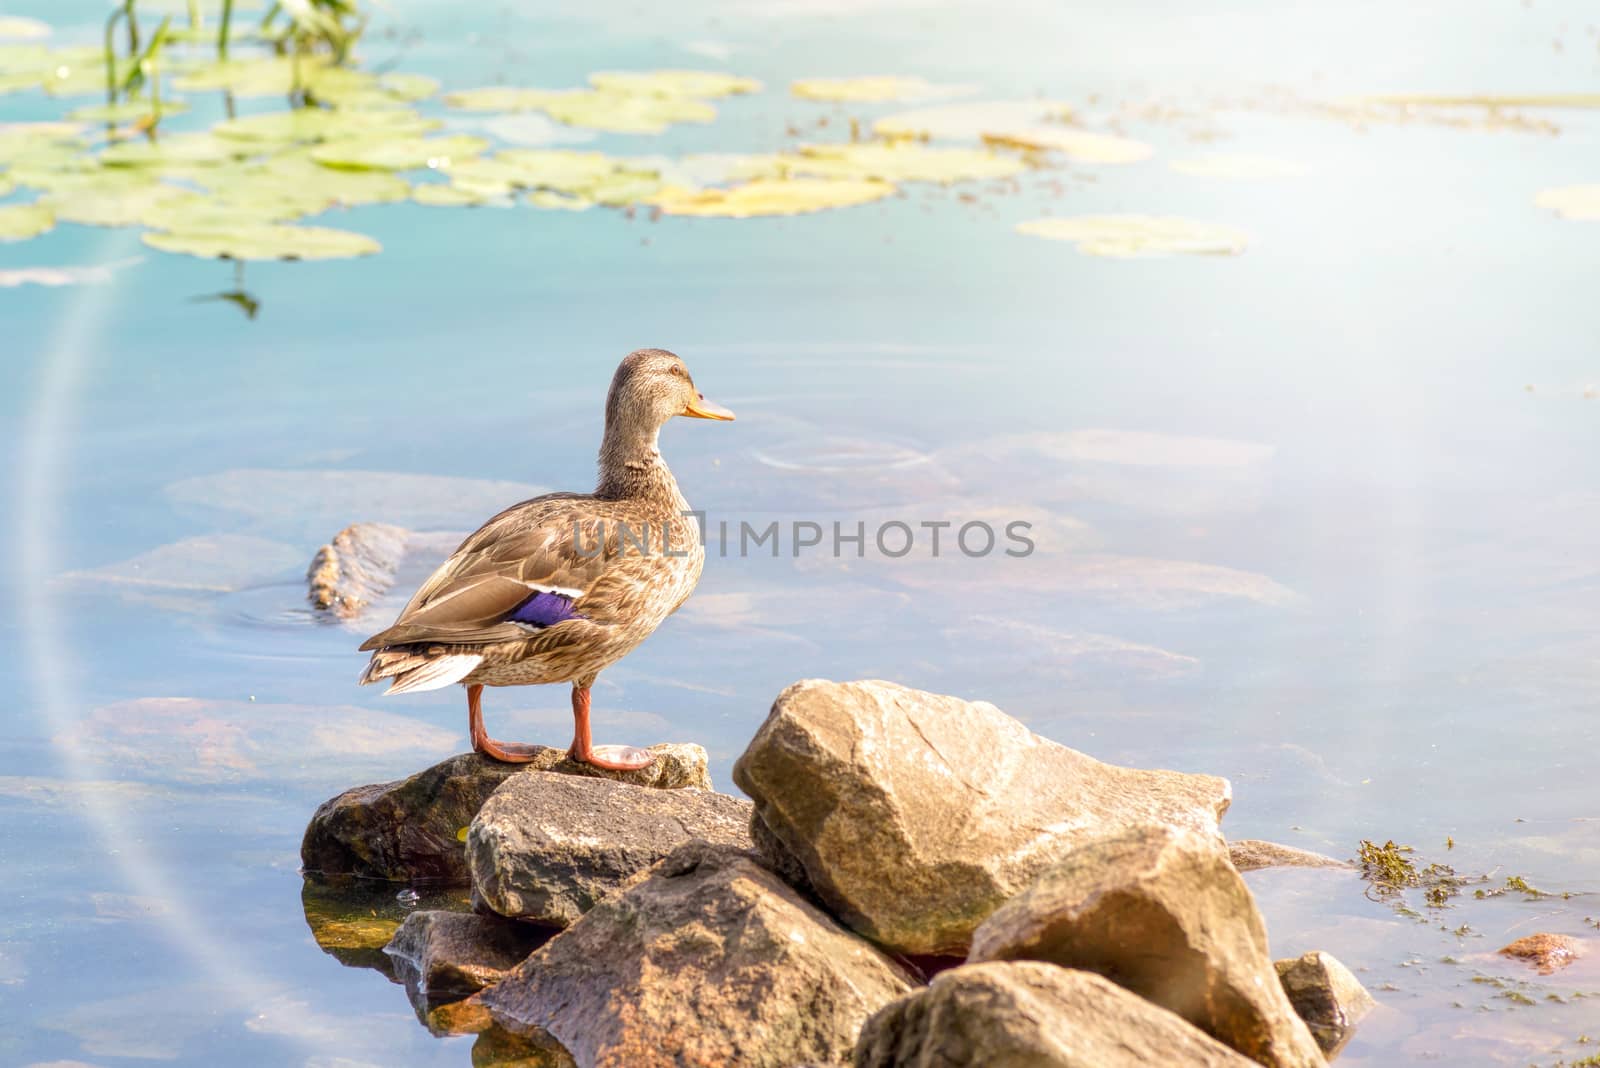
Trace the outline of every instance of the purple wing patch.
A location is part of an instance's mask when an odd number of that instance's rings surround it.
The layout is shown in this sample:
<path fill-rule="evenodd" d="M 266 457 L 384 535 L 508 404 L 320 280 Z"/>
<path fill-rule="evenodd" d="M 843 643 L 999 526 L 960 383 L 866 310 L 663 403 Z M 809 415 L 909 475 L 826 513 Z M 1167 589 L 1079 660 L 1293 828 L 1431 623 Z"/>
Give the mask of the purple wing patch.
<path fill-rule="evenodd" d="M 549 627 L 566 620 L 583 617 L 573 610 L 573 599 L 566 595 L 550 591 L 538 591 L 520 605 L 507 617 L 508 621 L 538 628 Z"/>

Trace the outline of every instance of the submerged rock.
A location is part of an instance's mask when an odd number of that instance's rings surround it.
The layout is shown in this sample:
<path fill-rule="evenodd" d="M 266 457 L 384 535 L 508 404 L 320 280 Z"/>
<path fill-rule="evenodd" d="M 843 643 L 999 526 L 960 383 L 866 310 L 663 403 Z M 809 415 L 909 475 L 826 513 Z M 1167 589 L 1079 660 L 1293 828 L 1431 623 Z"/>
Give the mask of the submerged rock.
<path fill-rule="evenodd" d="M 1375 1000 L 1348 968 L 1329 954 L 1314 950 L 1300 957 L 1275 961 L 1275 967 L 1283 987 L 1294 1009 L 1305 1022 L 1319 1046 L 1330 1059 L 1338 1054 L 1353 1035 L 1358 1024 L 1376 1005 Z"/>
<path fill-rule="evenodd" d="M 1262 840 L 1243 839 L 1228 842 L 1229 858 L 1239 872 L 1244 872 L 1275 867 L 1352 868 L 1348 862 L 1313 852 Z"/>
<path fill-rule="evenodd" d="M 1283 1068 L 1313 1068 L 1324 1063 L 1319 1048 L 1285 994 L 1268 953 L 1265 927 L 1249 892 L 1216 836 L 1162 826 L 1145 826 L 1079 846 L 987 919 L 973 936 L 971 961 L 1030 959 L 1096 972 L 1186 1019 L 1220 1041 L 1261 1064 Z"/>
<path fill-rule="evenodd" d="M 569 926 L 607 894 L 688 841 L 699 839 L 749 849 L 750 802 L 705 790 L 651 790 L 625 783 L 558 775 L 512 776 L 489 798 L 471 824 L 467 840 L 467 856 L 476 899 L 503 916 L 560 927 Z"/>
<path fill-rule="evenodd" d="M 301 857 L 304 870 L 331 874 L 344 873 L 391 880 L 431 880 L 450 885 L 468 885 L 469 878 L 464 845 L 467 827 L 489 796 L 511 777 L 554 772 L 566 775 L 602 777 L 662 789 L 693 787 L 709 789 L 708 759 L 703 748 L 690 742 L 650 746 L 657 759 L 649 768 L 630 772 L 610 772 L 569 761 L 563 749 L 543 748 L 531 764 L 508 765 L 470 753 L 458 755 L 399 781 L 353 788 L 323 803 L 313 815 L 302 840 Z"/>
<path fill-rule="evenodd" d="M 761 865 L 752 854 L 731 846 L 691 841 L 605 899 L 497 984 L 477 996 L 504 1028 L 535 1034 L 548 1033 L 569 1050 L 581 1068 L 640 1068 L 738 1065 L 742 1068 L 782 1068 L 809 1061 L 826 1063 L 847 1060 L 861 1025 L 868 1015 L 912 987 L 908 975 L 876 947 L 844 930 Z"/>
<path fill-rule="evenodd" d="M 1580 954 L 1577 942 L 1568 936 L 1546 933 L 1537 933 L 1517 940 L 1497 950 L 1500 955 L 1522 960 L 1534 966 L 1541 975 L 1549 975 L 1573 962 Z"/>
<path fill-rule="evenodd" d="M 511 921 L 469 913 L 431 910 L 410 913 L 383 950 L 394 962 L 397 975 L 427 1001 L 464 998 L 497 981 L 534 951 L 543 939 L 538 929 Z"/>
<path fill-rule="evenodd" d="M 734 769 L 734 779 L 755 801 L 763 852 L 778 870 L 803 869 L 808 886 L 844 923 L 891 949 L 912 954 L 963 953 L 977 925 L 1048 866 L 1090 838 L 1135 824 L 1170 824 L 1213 836 L 1232 794 L 1226 780 L 1210 776 L 1119 768 L 1039 737 L 991 704 L 931 694 L 876 680 L 844 684 L 809 679 L 786 688 Z"/>
<path fill-rule="evenodd" d="M 393 583 L 408 544 L 408 533 L 404 528 L 382 523 L 355 523 L 340 531 L 331 541 L 317 550 L 307 571 L 308 597 L 313 607 L 341 619 L 355 618 L 369 604 L 383 595 Z"/>
<path fill-rule="evenodd" d="M 998 1068 L 1144 1068 L 1151 1065 L 1181 1065 L 1199 1068 L 1248 1068 L 1253 1062 L 1212 1039 L 1172 1013 L 1142 999 L 1098 975 L 1036 962 L 970 964 L 936 976 L 929 987 L 904 996 L 875 1014 L 863 1028 L 855 1052 L 855 1068 L 939 1068 L 983 1065 Z"/>

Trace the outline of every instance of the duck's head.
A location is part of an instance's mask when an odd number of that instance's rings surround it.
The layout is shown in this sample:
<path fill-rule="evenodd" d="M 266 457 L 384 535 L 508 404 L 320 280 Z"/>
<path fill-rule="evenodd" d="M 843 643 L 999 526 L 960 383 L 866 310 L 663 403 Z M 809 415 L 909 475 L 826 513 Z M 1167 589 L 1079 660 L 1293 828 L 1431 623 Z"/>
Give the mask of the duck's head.
<path fill-rule="evenodd" d="M 676 354 L 660 349 L 641 349 L 631 353 L 620 363 L 611 384 L 607 399 L 606 418 L 608 428 L 631 427 L 653 432 L 676 415 L 727 421 L 735 418 L 732 412 L 708 400 L 697 390 L 686 366 Z"/>

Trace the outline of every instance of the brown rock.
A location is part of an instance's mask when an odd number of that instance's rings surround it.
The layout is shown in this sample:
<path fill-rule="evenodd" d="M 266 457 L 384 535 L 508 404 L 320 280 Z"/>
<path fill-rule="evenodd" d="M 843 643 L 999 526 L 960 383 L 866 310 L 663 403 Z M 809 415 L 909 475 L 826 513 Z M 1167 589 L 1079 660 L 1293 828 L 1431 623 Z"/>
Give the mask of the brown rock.
<path fill-rule="evenodd" d="M 1151 822 L 1178 825 L 1214 835 L 1231 796 L 1227 780 L 1207 776 L 1117 768 L 1040 737 L 990 704 L 930 694 L 875 680 L 845 684 L 809 679 L 786 688 L 734 770 L 734 781 L 751 796 L 764 827 L 763 852 L 778 871 L 797 864 L 818 897 L 846 924 L 889 948 L 913 954 L 963 953 L 973 931 L 991 912 L 1077 844 L 1117 827 Z"/>
<path fill-rule="evenodd" d="M 911 988 L 907 975 L 878 949 L 840 927 L 758 863 L 751 853 L 729 846 L 692 841 L 604 900 L 534 954 L 499 984 L 476 995 L 503 1028 L 551 1036 L 571 1052 L 580 1068 L 652 1068 L 737 1065 L 741 1068 L 783 1068 L 808 1061 L 833 1062 L 848 1058 L 861 1025 L 870 1013 Z"/>
<path fill-rule="evenodd" d="M 606 895 L 683 844 L 698 839 L 748 849 L 751 806 L 747 800 L 696 788 L 664 791 L 597 779 L 556 775 L 511 776 L 486 802 L 471 824 L 466 851 L 476 900 L 501 915 L 557 927 L 568 927 Z"/>
<path fill-rule="evenodd" d="M 1522 960 L 1536 967 L 1540 975 L 1548 975 L 1571 964 L 1581 954 L 1577 942 L 1570 937 L 1548 933 L 1537 933 L 1517 940 L 1496 951 L 1501 955 Z"/>
<path fill-rule="evenodd" d="M 1318 1045 L 1330 1059 L 1337 1055 L 1353 1035 L 1357 1025 L 1376 1005 L 1376 1001 L 1353 974 L 1341 963 L 1329 954 L 1314 950 L 1300 957 L 1276 961 L 1275 965 L 1280 981 L 1295 1011 L 1306 1023 Z"/>
<path fill-rule="evenodd" d="M 663 789 L 690 787 L 709 789 L 708 759 L 703 748 L 690 742 L 650 746 L 658 759 L 647 769 L 631 772 L 609 772 L 568 761 L 564 749 L 543 748 L 531 764 L 508 765 L 470 753 L 460 754 L 399 781 L 353 788 L 323 803 L 312 817 L 302 841 L 301 858 L 305 871 L 407 881 L 434 880 L 446 885 L 466 885 L 469 881 L 464 842 L 466 829 L 487 798 L 507 780 L 518 775 L 554 772 L 566 775 L 600 777 Z"/>
<path fill-rule="evenodd" d="M 426 1000 L 462 999 L 493 983 L 527 957 L 544 939 L 542 932 L 525 924 L 471 913 L 429 910 L 412 912 L 383 949 L 395 961 L 397 975 Z"/>
<path fill-rule="evenodd" d="M 1200 1068 L 1249 1068 L 1252 1062 L 1167 1011 L 1094 974 L 1035 962 L 970 964 L 938 975 L 929 986 L 896 1000 L 874 1015 L 863 1028 L 855 1052 L 854 1068 L 956 1068 L 963 1065 L 991 1068 L 1146 1068 L 1155 1064 Z"/>
<path fill-rule="evenodd" d="M 1242 839 L 1228 842 L 1230 860 L 1238 871 L 1244 872 L 1275 867 L 1352 868 L 1349 863 L 1322 854 L 1261 840 Z"/>
<path fill-rule="evenodd" d="M 369 604 L 383 595 L 393 583 L 408 543 L 408 533 L 404 528 L 382 523 L 355 523 L 340 531 L 330 542 L 317 550 L 307 571 L 308 597 L 313 607 L 341 619 L 355 618 Z"/>
<path fill-rule="evenodd" d="M 1078 847 L 995 913 L 975 932 L 970 961 L 1030 959 L 1096 972 L 1180 1016 L 1227 1045 L 1261 1064 L 1286 1068 L 1311 1068 L 1325 1063 L 1317 1045 L 1285 995 L 1268 954 L 1265 928 L 1251 895 L 1216 836 L 1160 826 L 1144 826 Z"/>

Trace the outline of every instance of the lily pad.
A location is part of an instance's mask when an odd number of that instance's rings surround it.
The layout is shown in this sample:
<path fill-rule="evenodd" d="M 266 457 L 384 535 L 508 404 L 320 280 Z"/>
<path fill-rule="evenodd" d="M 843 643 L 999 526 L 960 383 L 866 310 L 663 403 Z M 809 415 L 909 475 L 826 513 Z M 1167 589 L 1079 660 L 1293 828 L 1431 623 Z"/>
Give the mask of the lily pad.
<path fill-rule="evenodd" d="M 873 132 L 882 137 L 930 140 L 981 140 L 1011 131 L 1042 125 L 1064 124 L 1072 118 L 1074 108 L 1068 103 L 1058 100 L 1024 100 L 990 101 L 945 105 L 896 113 L 874 121 Z"/>
<path fill-rule="evenodd" d="M 6 196 L 15 190 L 16 186 L 4 173 L 0 173 L 0 197 Z"/>
<path fill-rule="evenodd" d="M 1243 252 L 1248 242 L 1247 236 L 1234 228 L 1175 217 L 1135 215 L 1088 215 L 1062 218 L 1044 218 L 1021 223 L 1016 228 L 1019 233 L 1056 240 L 1077 242 L 1079 251 L 1087 255 L 1115 258 L 1129 258 L 1183 254 L 1194 255 L 1236 255 Z"/>
<path fill-rule="evenodd" d="M 0 206 L 0 243 L 28 240 L 52 229 L 55 224 L 55 217 L 48 205 L 36 203 Z"/>
<path fill-rule="evenodd" d="M 1268 156 L 1237 154 L 1212 154 L 1194 158 L 1172 161 L 1169 165 L 1173 171 L 1190 176 L 1247 180 L 1303 177 L 1311 170 L 1303 164 Z"/>
<path fill-rule="evenodd" d="M 1018 148 L 1027 151 L 1058 151 L 1079 162 L 1117 164 L 1138 162 L 1149 158 L 1154 152 L 1148 144 L 1131 139 L 1061 126 L 1041 125 L 1014 129 L 984 136 L 985 142 L 996 146 Z"/>
<path fill-rule="evenodd" d="M 354 232 L 327 228 L 264 224 L 257 226 L 224 227 L 209 229 L 188 229 L 169 232 L 147 232 L 142 239 L 148 246 L 162 251 L 186 254 L 202 258 L 219 258 L 237 260 L 313 260 L 351 258 L 374 254 L 381 250 L 380 244 L 371 238 Z"/>
<path fill-rule="evenodd" d="M 687 189 L 671 186 L 650 199 L 666 215 L 743 218 L 763 216 L 790 216 L 868 203 L 891 195 L 897 189 L 892 183 L 878 181 L 838 181 L 804 178 L 757 179 L 728 189 Z"/>
<path fill-rule="evenodd" d="M 10 71 L 0 70 L 0 94 L 29 90 L 41 87 L 46 76 L 45 72 L 36 70 Z"/>
<path fill-rule="evenodd" d="M 298 108 L 293 110 L 268 112 L 222 121 L 212 128 L 212 132 L 221 138 L 274 146 L 349 138 L 396 137 L 415 137 L 442 125 L 438 120 L 426 118 L 409 109 L 371 111 L 313 108 Z"/>
<path fill-rule="evenodd" d="M 547 190 L 538 190 L 529 194 L 527 198 L 528 203 L 539 208 L 550 210 L 583 211 L 594 206 L 596 202 L 586 197 L 570 195 Z"/>
<path fill-rule="evenodd" d="M 103 187 L 99 188 L 89 186 L 52 192 L 45 199 L 58 220 L 92 226 L 119 227 L 138 225 L 149 211 L 166 201 L 183 196 L 185 191 L 176 186 L 152 183 L 128 188 Z"/>
<path fill-rule="evenodd" d="M 385 136 L 334 141 L 311 149 L 310 158 L 324 166 L 344 169 L 393 171 L 423 168 L 448 169 L 454 161 L 476 157 L 489 147 L 487 140 L 467 135 L 451 135 L 430 138 Z"/>
<path fill-rule="evenodd" d="M 759 92 L 763 85 L 757 80 L 725 73 L 687 70 L 660 70 L 648 72 L 600 72 L 590 75 L 589 82 L 597 90 L 650 96 L 683 97 L 706 99 Z"/>
<path fill-rule="evenodd" d="M 271 57 L 218 61 L 189 70 L 173 80 L 173 86 L 180 91 L 229 90 L 239 97 L 274 96 L 287 94 L 297 86 L 306 89 L 315 83 L 320 72 L 326 69 L 328 60 L 318 57 Z"/>
<path fill-rule="evenodd" d="M 0 39 L 44 39 L 52 33 L 51 27 L 46 23 L 35 19 L 18 16 L 0 16 Z"/>
<path fill-rule="evenodd" d="M 335 206 L 352 206 L 403 201 L 410 197 L 412 187 L 404 180 L 387 172 L 342 170 L 320 166 L 303 153 L 296 151 L 281 154 L 260 162 L 212 169 L 196 174 L 192 180 L 202 187 L 230 197 L 255 201 L 274 201 L 295 206 L 303 213 L 310 214 Z"/>
<path fill-rule="evenodd" d="M 1600 221 L 1600 184 L 1549 188 L 1536 194 L 1534 202 L 1537 207 L 1553 211 L 1562 218 L 1573 220 Z"/>
<path fill-rule="evenodd" d="M 424 75 L 401 72 L 392 72 L 379 76 L 378 81 L 379 89 L 401 100 L 414 102 L 430 98 L 438 91 L 440 84 L 437 79 Z"/>
<path fill-rule="evenodd" d="M 953 148 L 937 148 L 904 141 L 886 144 L 805 145 L 798 156 L 782 157 L 791 173 L 811 177 L 884 180 L 889 181 L 927 181 L 945 183 L 1012 176 L 1027 169 L 1022 160 L 990 151 Z"/>
<path fill-rule="evenodd" d="M 41 83 L 46 92 L 57 97 L 84 95 L 102 95 L 106 92 L 107 72 L 103 53 L 99 48 L 62 50 L 52 53 L 49 67 Z M 126 79 L 132 68 L 129 60 L 119 60 L 115 65 L 114 77 L 120 82 Z"/>
<path fill-rule="evenodd" d="M 277 198 L 262 198 L 252 199 L 229 195 L 214 196 L 186 190 L 176 190 L 175 194 L 151 202 L 136 220 L 142 225 L 156 230 L 200 230 L 205 231 L 289 221 L 307 214 L 294 204 Z"/>
<path fill-rule="evenodd" d="M 152 101 L 136 98 L 112 104 L 104 104 L 81 107 L 69 112 L 67 117 L 76 121 L 102 123 L 122 123 L 136 121 L 145 118 L 153 113 Z M 188 105 L 181 100 L 163 100 L 159 106 L 164 117 L 188 112 Z"/>
<path fill-rule="evenodd" d="M 566 125 L 616 132 L 658 134 L 674 123 L 709 123 L 716 118 L 716 108 L 700 99 L 678 96 L 647 95 L 606 90 L 564 90 L 490 88 L 452 92 L 444 98 L 447 106 L 468 111 L 542 111 Z"/>
<path fill-rule="evenodd" d="M 0 124 L 0 164 L 12 164 L 37 152 L 42 148 L 56 149 L 66 147 L 75 150 L 84 144 L 80 134 L 83 128 L 81 124 L 70 122 L 33 122 L 27 123 Z"/>
<path fill-rule="evenodd" d="M 501 198 L 496 196 L 476 193 L 471 188 L 442 182 L 425 182 L 413 187 L 411 198 L 416 203 L 428 206 L 455 207 L 460 206 L 477 206 L 493 202 Z"/>
<path fill-rule="evenodd" d="M 938 85 L 919 77 L 881 76 L 865 76 L 850 78 L 830 78 L 797 80 L 790 85 L 791 95 L 801 99 L 830 102 L 868 102 L 933 100 L 968 94 L 973 90 L 970 86 Z"/>
<path fill-rule="evenodd" d="M 112 167 L 169 168 L 186 165 L 211 165 L 223 163 L 246 152 L 238 142 L 216 137 L 208 132 L 189 132 L 164 135 L 156 140 L 141 139 L 121 142 L 104 149 L 99 158 L 104 165 Z"/>

